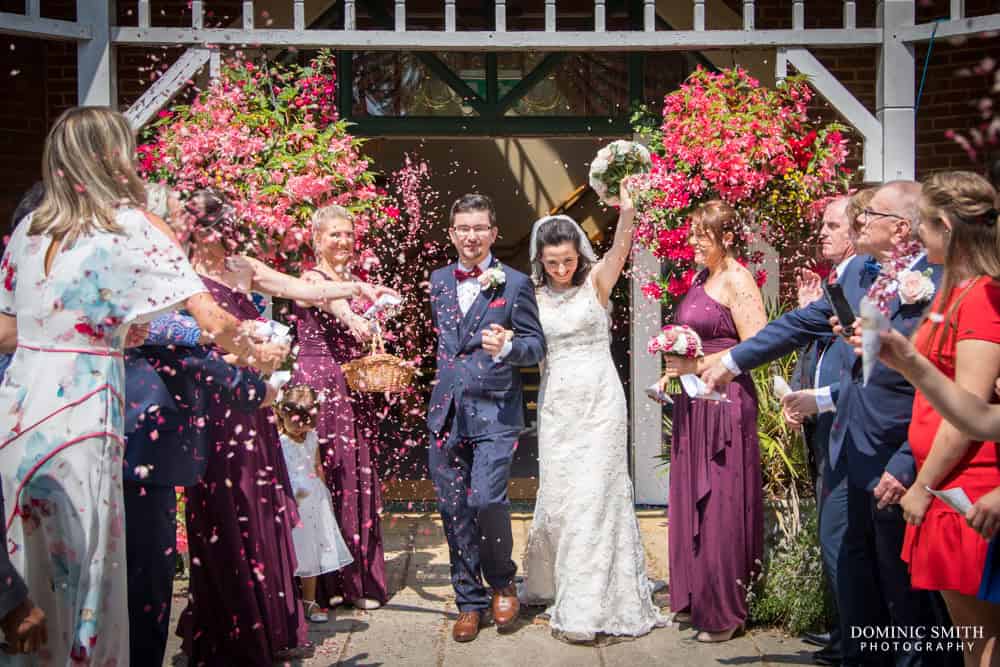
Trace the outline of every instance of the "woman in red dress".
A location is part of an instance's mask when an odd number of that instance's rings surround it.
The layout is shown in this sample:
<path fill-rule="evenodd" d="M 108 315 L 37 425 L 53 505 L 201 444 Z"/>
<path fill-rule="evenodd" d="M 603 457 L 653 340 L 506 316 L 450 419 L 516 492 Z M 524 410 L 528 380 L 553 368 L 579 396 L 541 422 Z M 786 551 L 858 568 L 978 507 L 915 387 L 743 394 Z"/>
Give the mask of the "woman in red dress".
<path fill-rule="evenodd" d="M 996 190 L 983 178 L 970 172 L 947 172 L 932 175 L 924 182 L 918 231 L 932 263 L 945 263 L 942 285 L 929 314 L 915 335 L 915 345 L 939 370 L 965 389 L 988 400 L 1000 371 L 1000 281 L 1000 238 L 995 218 L 986 214 L 996 206 Z M 909 566 L 913 587 L 941 591 L 955 626 L 983 626 L 983 638 L 972 642 L 972 649 L 965 652 L 966 665 L 977 665 L 987 640 L 1000 632 L 1000 608 L 976 598 L 989 544 L 967 524 L 963 516 L 930 494 L 927 489 L 963 489 L 973 503 L 1000 485 L 1000 473 L 997 441 L 972 441 L 938 414 L 919 390 L 915 396 L 909 439 L 918 467 L 918 477 L 901 501 L 908 525 L 902 556 Z M 900 275 L 900 295 L 920 290 L 921 276 Z"/>

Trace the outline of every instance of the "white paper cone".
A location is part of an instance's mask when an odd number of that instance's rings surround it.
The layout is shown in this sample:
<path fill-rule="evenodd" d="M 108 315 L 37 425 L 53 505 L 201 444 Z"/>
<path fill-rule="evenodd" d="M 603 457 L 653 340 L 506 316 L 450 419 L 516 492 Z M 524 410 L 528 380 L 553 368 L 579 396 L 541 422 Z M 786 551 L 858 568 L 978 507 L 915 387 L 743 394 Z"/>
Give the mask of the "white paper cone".
<path fill-rule="evenodd" d="M 772 388 L 774 394 L 779 401 L 792 391 L 790 387 L 784 379 L 783 377 L 776 375 L 772 377 Z"/>
<path fill-rule="evenodd" d="M 401 303 L 400 299 L 384 293 L 363 315 L 366 319 L 370 319 L 376 315 L 385 308 L 395 306 Z"/>
<path fill-rule="evenodd" d="M 696 375 L 690 374 L 680 376 L 681 384 L 688 396 L 693 399 L 702 399 L 720 402 L 729 402 L 729 399 L 716 391 L 708 392 L 708 386 Z"/>
<path fill-rule="evenodd" d="M 880 333 L 888 330 L 890 325 L 888 320 L 875 304 L 866 297 L 861 300 L 860 309 L 862 332 L 862 342 L 863 384 L 866 385 L 878 360 L 881 344 Z"/>

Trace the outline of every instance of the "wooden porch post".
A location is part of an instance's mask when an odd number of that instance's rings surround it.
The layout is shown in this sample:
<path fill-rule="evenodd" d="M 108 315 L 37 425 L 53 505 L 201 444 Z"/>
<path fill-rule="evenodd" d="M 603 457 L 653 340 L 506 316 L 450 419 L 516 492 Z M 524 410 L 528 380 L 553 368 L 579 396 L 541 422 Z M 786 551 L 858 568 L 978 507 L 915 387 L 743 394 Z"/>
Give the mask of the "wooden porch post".
<path fill-rule="evenodd" d="M 878 25 L 883 29 L 883 43 L 879 57 L 877 79 L 876 116 L 882 127 L 883 145 L 883 181 L 915 178 L 915 61 L 913 45 L 904 41 L 899 33 L 915 25 L 915 9 L 914 0 L 881 0 L 878 9 Z"/>
<path fill-rule="evenodd" d="M 115 49 L 111 41 L 111 27 L 113 23 L 113 7 L 110 0 L 77 0 L 77 16 L 79 22 L 89 22 L 92 27 L 92 36 L 90 40 L 80 42 L 78 46 L 78 106 L 107 106 L 117 110 L 117 90 Z"/>
<path fill-rule="evenodd" d="M 630 279 L 630 300 L 632 307 L 630 322 L 631 464 L 636 504 L 666 505 L 668 495 L 668 475 L 656 457 L 661 453 L 663 434 L 662 406 L 646 397 L 645 389 L 660 378 L 659 356 L 646 354 L 647 343 L 661 328 L 661 309 L 642 294 L 640 281 L 636 276 L 660 274 L 660 264 L 646 248 L 637 248 L 633 256 L 633 275 Z"/>

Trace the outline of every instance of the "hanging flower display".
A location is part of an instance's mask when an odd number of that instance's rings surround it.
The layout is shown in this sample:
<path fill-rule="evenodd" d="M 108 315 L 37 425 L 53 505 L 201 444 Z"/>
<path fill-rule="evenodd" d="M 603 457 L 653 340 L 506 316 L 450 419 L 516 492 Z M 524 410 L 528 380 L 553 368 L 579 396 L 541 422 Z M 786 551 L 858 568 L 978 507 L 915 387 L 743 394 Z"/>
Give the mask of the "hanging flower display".
<path fill-rule="evenodd" d="M 347 207 L 355 217 L 360 245 L 368 228 L 389 218 L 395 207 L 375 189 L 375 174 L 369 170 L 369 161 L 360 151 L 362 140 L 348 134 L 346 122 L 339 119 L 335 105 L 336 74 L 330 53 L 322 52 L 306 66 L 262 64 L 238 58 L 226 62 L 210 86 L 195 97 L 190 105 L 179 105 L 162 113 L 148 132 L 148 141 L 139 147 L 139 162 L 146 178 L 167 183 L 182 193 L 212 187 L 226 196 L 235 211 L 222 231 L 232 250 L 250 254 L 282 270 L 294 271 L 311 262 L 309 219 L 316 208 L 334 203 Z"/>
<path fill-rule="evenodd" d="M 823 123 L 808 114 L 813 94 L 804 77 L 790 77 L 773 89 L 764 87 L 741 67 L 714 73 L 699 67 L 678 90 L 665 96 L 662 124 L 654 128 L 636 128 L 651 147 L 652 170 L 630 178 L 638 209 L 636 238 L 666 265 L 662 275 L 651 277 L 642 290 L 647 296 L 671 308 L 689 290 L 696 272 L 692 249 L 687 245 L 689 215 L 701 204 L 711 199 L 722 199 L 734 207 L 743 219 L 742 237 L 745 244 L 761 240 L 775 248 L 783 259 L 800 260 L 793 256 L 809 246 L 818 231 L 816 201 L 845 190 L 850 173 L 844 165 L 847 157 L 846 129 L 839 123 Z M 754 265 L 762 259 L 759 253 L 743 259 Z M 765 273 L 757 271 L 758 282 L 766 279 Z"/>

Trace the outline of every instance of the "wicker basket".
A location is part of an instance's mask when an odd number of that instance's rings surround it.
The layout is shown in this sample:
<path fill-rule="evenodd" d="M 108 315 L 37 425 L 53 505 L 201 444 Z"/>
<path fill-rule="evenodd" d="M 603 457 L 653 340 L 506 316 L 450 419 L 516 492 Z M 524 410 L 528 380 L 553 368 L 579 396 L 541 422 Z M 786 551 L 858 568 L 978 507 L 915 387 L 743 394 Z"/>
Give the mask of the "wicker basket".
<path fill-rule="evenodd" d="M 342 370 L 350 387 L 355 391 L 372 393 L 401 392 L 410 385 L 415 374 L 415 369 L 400 358 L 384 352 L 381 336 L 373 338 L 371 354 L 357 359 L 342 365 Z"/>

